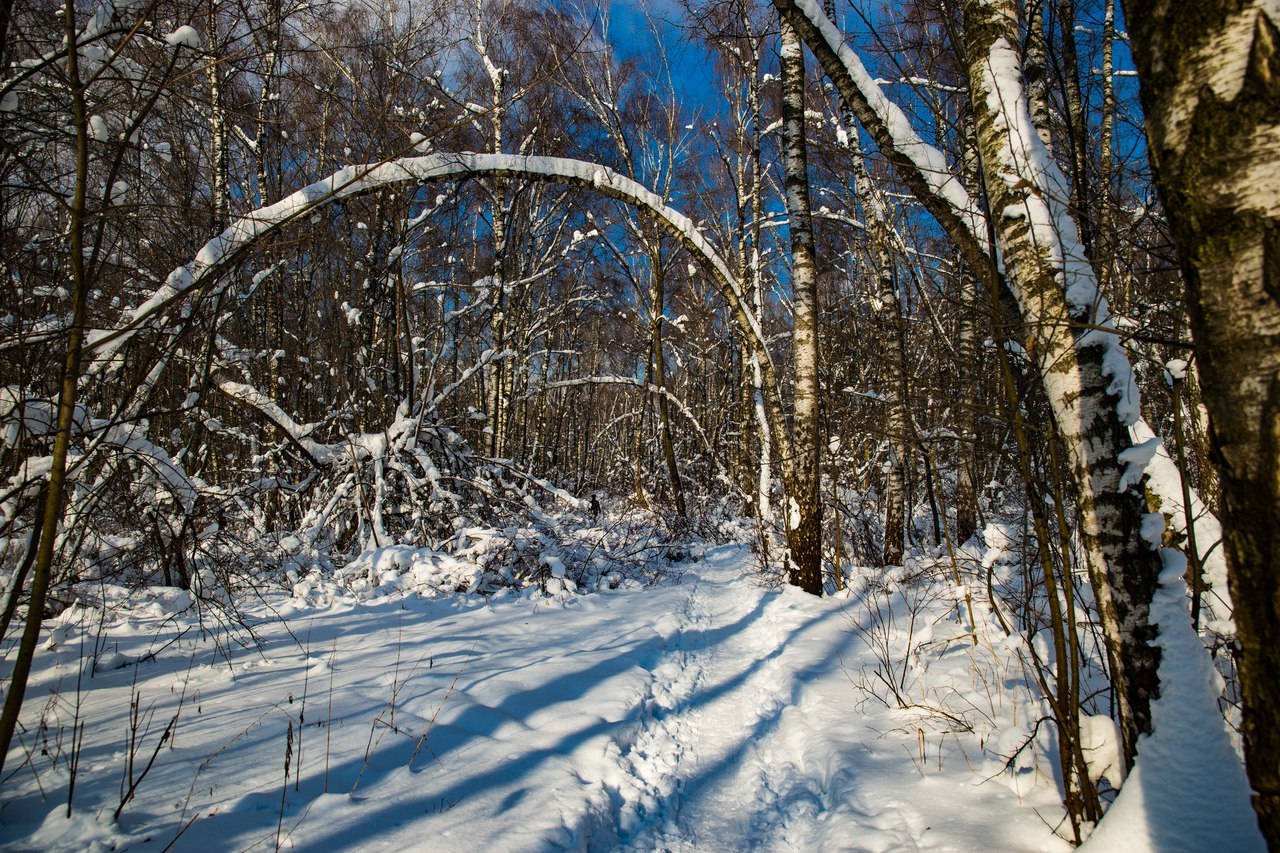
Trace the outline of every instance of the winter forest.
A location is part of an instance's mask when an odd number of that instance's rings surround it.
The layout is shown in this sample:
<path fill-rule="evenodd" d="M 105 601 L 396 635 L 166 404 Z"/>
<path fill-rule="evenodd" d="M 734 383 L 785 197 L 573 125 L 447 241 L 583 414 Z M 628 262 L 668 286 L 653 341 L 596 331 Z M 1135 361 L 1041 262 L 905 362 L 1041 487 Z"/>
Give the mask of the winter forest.
<path fill-rule="evenodd" d="M 359 0 L 0 0 L 0 847 L 18 850 L 1233 850 L 1280 848 L 1280 496 L 1280 0 Z"/>

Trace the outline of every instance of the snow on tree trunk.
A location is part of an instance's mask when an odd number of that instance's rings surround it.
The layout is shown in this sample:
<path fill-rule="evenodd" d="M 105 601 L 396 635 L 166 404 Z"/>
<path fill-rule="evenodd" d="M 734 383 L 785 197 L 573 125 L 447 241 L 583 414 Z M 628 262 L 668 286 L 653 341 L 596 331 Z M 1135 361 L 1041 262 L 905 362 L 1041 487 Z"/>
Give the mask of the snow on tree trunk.
<path fill-rule="evenodd" d="M 980 150 L 994 228 L 1009 283 L 1029 324 L 1025 346 L 1037 365 L 1078 487 L 1079 530 L 1107 644 L 1127 760 L 1132 764 L 1139 734 L 1151 731 L 1151 703 L 1159 693 L 1158 668 L 1160 655 L 1149 611 L 1160 571 L 1159 556 L 1140 536 L 1146 509 L 1136 478 L 1127 478 L 1119 455 L 1129 447 L 1128 425 L 1138 419 L 1139 401 L 1130 368 L 1110 328 L 1111 319 L 1066 210 L 1070 198 L 1066 183 L 1035 132 L 1023 83 L 1018 50 L 1016 10 L 1012 0 L 969 0 L 965 7 L 968 70 Z"/>
<path fill-rule="evenodd" d="M 1225 546 L 1239 639 L 1246 761 L 1263 832 L 1272 849 L 1280 849 L 1280 573 L 1280 407 L 1280 241 L 1280 5 L 1276 0 L 1208 0 L 1187 5 L 1161 0 L 1126 0 L 1125 9 L 1140 79 L 1151 158 L 1191 296 L 1191 312 L 1205 404 L 1210 414 L 1213 452 L 1222 480 Z"/>
<path fill-rule="evenodd" d="M 804 68 L 803 45 L 793 26 L 783 17 L 781 23 L 781 51 L 784 181 L 790 235 L 793 320 L 794 398 L 792 447 L 794 459 L 787 485 L 786 537 L 790 556 L 790 582 L 815 595 L 822 594 L 822 534 L 821 530 L 819 388 L 818 365 L 818 301 L 804 122 Z"/>
<path fill-rule="evenodd" d="M 1028 334 L 1027 349 L 1035 355 L 1059 430 L 1068 448 L 1077 488 L 1087 560 L 1103 614 L 1109 654 L 1118 665 L 1115 669 L 1127 759 L 1131 761 L 1137 732 L 1149 729 L 1149 704 L 1157 689 L 1158 650 L 1150 645 L 1155 630 L 1147 615 L 1158 569 L 1155 555 L 1137 539 L 1145 508 L 1133 487 L 1141 480 L 1142 464 L 1124 465 L 1117 457 L 1130 443 L 1124 427 L 1142 427 L 1139 400 L 1128 361 L 1066 209 L 1070 194 L 1060 172 L 1048 157 L 1032 124 L 1018 69 L 1016 27 L 1009 3 L 969 5 L 975 26 L 968 30 L 975 112 L 981 108 L 987 119 L 979 130 L 992 210 L 999 212 L 994 230 L 1002 249 L 1004 265 Z M 937 150 L 919 138 L 899 108 L 889 100 L 815 0 L 774 0 L 775 5 L 792 20 L 837 88 L 908 187 L 939 222 L 972 269 L 981 274 L 991 268 L 985 220 Z M 1149 483 L 1163 504 L 1181 503 L 1180 477 L 1159 477 Z M 1270 191 L 1274 200 L 1275 168 L 1250 172 L 1247 180 Z M 1004 74 L 987 75 L 996 46 Z M 1070 321 L 1093 326 L 1070 331 Z M 996 96 L 995 109 L 980 92 Z M 1017 119 L 1013 137 L 1007 118 Z M 1134 658 L 1118 654 L 1119 650 L 1134 651 Z"/>

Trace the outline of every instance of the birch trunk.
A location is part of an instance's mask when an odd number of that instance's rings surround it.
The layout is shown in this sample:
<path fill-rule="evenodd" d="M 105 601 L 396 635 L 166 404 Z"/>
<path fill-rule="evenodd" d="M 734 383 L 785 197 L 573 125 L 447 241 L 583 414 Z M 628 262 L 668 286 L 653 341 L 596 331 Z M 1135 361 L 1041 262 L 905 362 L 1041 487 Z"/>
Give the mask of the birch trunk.
<path fill-rule="evenodd" d="M 890 450 L 889 468 L 886 474 L 884 499 L 886 506 L 883 550 L 882 554 L 885 565 L 902 565 L 905 549 L 906 519 L 906 485 L 905 468 L 907 456 L 906 440 L 908 421 L 904 370 L 905 342 L 900 303 L 894 275 L 893 256 L 889 245 L 892 233 L 885 201 L 872 183 L 860 150 L 853 165 L 855 185 L 868 227 L 876 292 L 872 296 L 885 370 L 882 392 L 887 413 L 886 426 Z"/>
<path fill-rule="evenodd" d="M 1052 129 L 1050 120 L 1045 22 L 1045 0 L 1034 0 L 1026 5 L 1027 25 L 1027 43 L 1024 67 L 1026 86 L 1032 118 L 1040 139 L 1049 150 L 1053 147 Z"/>
<path fill-rule="evenodd" d="M 1099 202 L 1099 227 L 1097 237 L 1097 267 L 1103 292 L 1123 312 L 1129 312 L 1128 300 L 1119 301 L 1113 289 L 1115 254 L 1111 249 L 1113 242 L 1111 232 L 1112 213 L 1113 127 L 1115 108 L 1114 81 L 1115 0 L 1104 0 L 1104 19 L 1102 35 L 1102 98 L 1100 124 L 1099 174 L 1098 198 Z"/>
<path fill-rule="evenodd" d="M 821 506 L 820 489 L 820 440 L 818 394 L 817 286 L 809 194 L 807 156 L 804 128 L 804 70 L 803 47 L 795 28 L 783 17 L 781 21 L 781 57 L 784 178 L 792 255 L 794 394 L 792 441 L 793 463 L 787 490 L 786 535 L 790 557 L 790 582 L 813 594 L 822 594 Z"/>
<path fill-rule="evenodd" d="M 210 124 L 211 138 L 210 159 L 213 172 L 211 190 L 215 231 L 220 232 L 229 224 L 228 193 L 228 168 L 227 145 L 228 135 L 225 106 L 223 102 L 220 60 L 221 47 L 218 26 L 217 3 L 210 2 L 207 20 L 207 41 L 209 54 L 207 73 L 210 89 Z"/>
<path fill-rule="evenodd" d="M 959 545 L 967 543 L 977 530 L 978 506 L 977 468 L 978 464 L 977 441 L 977 399 L 969 403 L 961 403 L 957 416 L 960 427 L 958 431 L 959 439 L 956 444 L 957 471 L 955 507 L 956 538 Z M 972 393 L 977 393 L 977 341 L 970 307 L 977 299 L 972 279 L 966 276 L 962 280 L 961 313 L 957 329 L 958 350 L 960 355 L 958 385 Z"/>
<path fill-rule="evenodd" d="M 277 84 L 276 80 L 282 45 L 282 11 L 279 3 L 269 3 L 269 19 L 266 23 L 268 42 L 264 53 L 262 79 L 256 116 L 257 134 L 255 146 L 259 200 L 259 207 L 273 203 L 279 195 L 281 163 L 276 155 L 278 146 L 279 124 L 278 109 L 273 108 Z"/>
<path fill-rule="evenodd" d="M 1151 158 L 1191 296 L 1192 322 L 1202 380 L 1202 396 L 1210 415 L 1212 451 L 1221 479 L 1225 547 L 1241 652 L 1238 660 L 1243 690 L 1246 763 L 1263 834 L 1272 850 L 1280 849 L 1280 572 L 1280 376 L 1280 168 L 1280 3 L 1275 0 L 1210 0 L 1189 4 L 1158 0 L 1126 0 L 1125 10 L 1140 80 Z"/>
<path fill-rule="evenodd" d="M 748 241 L 743 244 L 741 269 L 745 288 L 748 293 L 748 308 L 759 326 L 764 322 L 760 260 L 762 164 L 761 159 L 762 115 L 760 99 L 760 54 L 762 39 L 756 36 L 752 21 L 745 8 L 741 21 L 754 46 L 747 91 L 748 118 L 751 130 L 747 136 L 748 148 L 746 209 L 749 216 Z M 750 386 L 748 390 L 750 413 L 756 424 L 758 440 L 758 453 L 756 461 L 756 512 L 763 525 L 767 523 L 772 513 L 771 494 L 773 477 L 772 436 L 765 404 L 762 373 L 758 354 L 749 349 L 743 357 L 748 366 Z"/>
<path fill-rule="evenodd" d="M 1151 730 L 1151 704 L 1159 692 L 1158 667 L 1160 655 L 1149 613 L 1160 570 L 1158 554 L 1140 537 L 1145 508 L 1142 492 L 1122 479 L 1125 470 L 1118 457 L 1130 444 L 1126 423 L 1137 419 L 1137 395 L 1127 363 L 1114 340 L 1086 327 L 1109 322 L 1096 282 L 1079 245 L 1075 225 L 1066 213 L 1067 188 L 1032 125 L 1017 49 L 1018 22 L 1013 0 L 967 0 L 965 7 L 968 74 L 993 229 L 1011 287 L 1028 322 L 1026 348 L 1037 365 L 1078 489 L 1079 530 L 1108 648 L 1127 762 L 1132 765 L 1138 735 Z"/>
<path fill-rule="evenodd" d="M 500 177 L 493 180 L 491 213 L 492 219 L 493 255 L 491 320 L 492 324 L 491 347 L 496 353 L 506 348 L 507 334 L 507 316 L 505 271 L 507 250 L 506 219 L 506 181 Z M 483 63 L 491 84 L 490 121 L 490 152 L 501 155 L 504 147 L 505 88 L 506 72 L 492 61 L 484 32 L 482 4 L 477 1 L 475 26 L 472 42 Z M 491 456 L 501 457 L 505 450 L 504 438 L 506 415 L 506 358 L 486 366 L 486 382 L 487 396 L 485 407 L 488 418 L 488 451 Z"/>

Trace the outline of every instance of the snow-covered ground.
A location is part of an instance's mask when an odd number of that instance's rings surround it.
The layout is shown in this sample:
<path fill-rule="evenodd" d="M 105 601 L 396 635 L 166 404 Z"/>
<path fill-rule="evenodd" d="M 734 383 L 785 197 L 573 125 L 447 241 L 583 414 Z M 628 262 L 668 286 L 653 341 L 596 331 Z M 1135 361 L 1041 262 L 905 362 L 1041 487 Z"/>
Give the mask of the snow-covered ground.
<path fill-rule="evenodd" d="M 371 850 L 694 850 L 1066 850 L 1054 831 L 1063 814 L 1056 790 L 1022 757 L 1005 773 L 999 747 L 1019 747 L 1020 730 L 1000 730 L 1021 713 L 1007 696 L 1010 683 L 984 685 L 956 608 L 945 601 L 918 610 L 918 619 L 875 628 L 868 618 L 874 578 L 826 600 L 762 584 L 745 546 L 706 547 L 656 587 L 597 592 L 422 598 L 407 592 L 316 605 L 282 594 L 249 610 L 257 639 L 199 624 L 177 591 L 142 593 L 105 626 L 82 618 L 102 611 L 73 609 L 54 625 L 37 661 L 20 743 L 36 757 L 4 783 L 0 839 L 10 849 Z M 879 701 L 864 688 L 881 682 L 886 644 L 892 654 L 907 651 L 902 681 L 917 700 L 954 716 Z M 85 722 L 71 817 L 65 813 L 75 719 Z M 906 642 L 931 649 L 930 685 L 921 683 Z M 135 780 L 156 757 L 116 822 L 111 817 L 129 788 L 130 756 Z M 76 679 L 100 635 L 98 672 Z M 131 695 L 137 697 L 138 725 L 129 724 Z"/>

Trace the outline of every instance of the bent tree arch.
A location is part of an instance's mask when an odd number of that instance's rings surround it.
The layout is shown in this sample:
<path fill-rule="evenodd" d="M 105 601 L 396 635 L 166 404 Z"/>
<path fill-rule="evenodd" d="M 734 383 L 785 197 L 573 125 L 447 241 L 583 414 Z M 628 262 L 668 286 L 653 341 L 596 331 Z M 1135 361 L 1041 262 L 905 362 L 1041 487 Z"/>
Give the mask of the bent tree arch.
<path fill-rule="evenodd" d="M 400 158 L 379 163 L 347 167 L 276 202 L 242 216 L 201 248 L 191 262 L 172 271 L 163 285 L 135 309 L 119 329 L 91 334 L 85 352 L 93 357 L 90 374 L 107 368 L 123 345 L 167 309 L 192 295 L 202 294 L 228 273 L 260 240 L 330 204 L 385 188 L 479 177 L 504 177 L 580 186 L 632 206 L 685 246 L 710 274 L 750 350 L 761 361 L 766 409 L 770 426 L 784 462 L 784 485 L 789 495 L 795 485 L 790 442 L 775 365 L 767 347 L 762 330 L 728 264 L 692 221 L 639 183 L 603 166 L 568 158 L 462 152 Z"/>
<path fill-rule="evenodd" d="M 638 183 L 602 166 L 574 159 L 465 152 L 401 158 L 345 168 L 274 203 L 244 215 L 203 246 L 190 263 L 174 270 L 154 293 L 133 310 L 119 329 L 87 331 L 77 322 L 67 346 L 67 371 L 59 401 L 60 416 L 54 442 L 64 450 L 56 454 L 45 493 L 38 537 L 42 543 L 52 543 L 61 520 L 66 462 L 65 448 L 71 437 L 71 418 L 60 413 L 74 409 L 83 358 L 92 358 L 85 372 L 88 379 L 109 371 L 124 344 L 163 314 L 190 297 L 203 298 L 262 239 L 332 203 L 380 189 L 478 177 L 507 177 L 584 187 L 633 206 L 689 249 L 711 276 L 748 347 L 759 361 L 765 407 L 772 437 L 783 460 L 783 485 L 786 495 L 802 494 L 776 372 L 759 324 L 728 265 L 692 221 Z M 0 770 L 14 734 L 38 638 L 51 575 L 52 548 L 42 546 L 33 567 L 28 615 L 0 721 Z M 796 568 L 819 572 L 820 566 Z M 796 533 L 787 525 L 788 541 Z"/>

